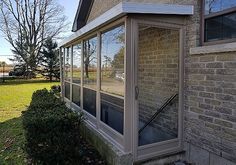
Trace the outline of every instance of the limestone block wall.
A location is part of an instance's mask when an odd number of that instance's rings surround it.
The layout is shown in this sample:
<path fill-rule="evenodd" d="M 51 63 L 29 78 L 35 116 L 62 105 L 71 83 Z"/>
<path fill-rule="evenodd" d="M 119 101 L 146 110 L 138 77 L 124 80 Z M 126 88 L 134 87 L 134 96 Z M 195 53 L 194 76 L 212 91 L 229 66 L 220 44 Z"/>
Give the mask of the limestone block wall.
<path fill-rule="evenodd" d="M 147 122 L 154 113 L 163 105 L 166 100 L 174 94 L 178 93 L 178 78 L 179 44 L 179 32 L 175 30 L 164 29 L 153 27 L 140 26 L 139 35 L 138 75 L 139 97 L 139 116 L 141 121 Z M 173 104 L 169 106 L 155 119 L 153 123 L 157 129 L 161 129 L 169 134 L 176 136 L 177 134 L 177 126 L 178 122 L 177 118 L 178 106 L 178 99 L 176 99 Z"/>
<path fill-rule="evenodd" d="M 227 53 L 214 53 L 195 55 L 191 55 L 185 59 L 186 67 L 185 71 L 186 75 L 185 98 L 185 140 L 190 143 L 202 148 L 226 159 L 236 162 L 236 52 L 229 52 Z"/>
<path fill-rule="evenodd" d="M 89 16 L 87 20 L 87 23 L 93 20 L 97 17 L 99 16 L 119 3 L 123 1 L 121 0 L 94 0 L 93 5 L 91 9 L 90 15 Z"/>

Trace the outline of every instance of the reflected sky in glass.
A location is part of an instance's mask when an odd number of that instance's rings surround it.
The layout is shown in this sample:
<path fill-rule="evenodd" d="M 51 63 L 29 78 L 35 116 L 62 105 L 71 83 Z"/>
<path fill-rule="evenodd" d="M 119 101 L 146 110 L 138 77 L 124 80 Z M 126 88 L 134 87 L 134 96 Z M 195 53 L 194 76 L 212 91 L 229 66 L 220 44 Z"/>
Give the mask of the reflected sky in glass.
<path fill-rule="evenodd" d="M 212 13 L 218 12 L 223 10 L 231 8 L 236 6 L 236 0 L 205 0 L 205 15 Z"/>

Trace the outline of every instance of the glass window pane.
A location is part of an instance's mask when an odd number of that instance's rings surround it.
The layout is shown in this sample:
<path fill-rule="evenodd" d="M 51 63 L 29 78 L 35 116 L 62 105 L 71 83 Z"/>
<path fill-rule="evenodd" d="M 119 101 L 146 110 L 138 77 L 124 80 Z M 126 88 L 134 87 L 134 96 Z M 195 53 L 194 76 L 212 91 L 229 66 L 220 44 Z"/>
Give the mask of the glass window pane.
<path fill-rule="evenodd" d="M 101 121 L 102 121 L 120 133 L 123 134 L 123 127 L 124 117 L 123 119 L 124 113 L 124 101 L 123 99 L 112 96 L 106 94 L 102 94 L 101 92 Z"/>
<path fill-rule="evenodd" d="M 72 102 L 79 106 L 80 106 L 80 97 L 81 91 L 80 93 L 81 89 L 80 91 L 80 86 L 76 85 L 72 85 Z"/>
<path fill-rule="evenodd" d="M 227 39 L 231 39 L 236 37 L 236 13 L 230 13 L 232 14 L 228 14 L 216 17 L 210 18 L 205 20 L 205 41 L 210 41 Z"/>
<path fill-rule="evenodd" d="M 138 86 L 139 90 L 138 103 L 138 107 L 139 127 L 137 128 L 139 132 L 139 145 L 143 145 L 160 142 L 168 140 L 178 138 L 178 96 L 176 95 L 178 92 L 179 73 L 178 75 L 179 65 L 179 31 L 175 30 L 159 28 L 145 25 L 139 25 L 138 58 Z M 175 96 L 172 101 L 168 104 L 167 100 L 173 96 Z"/>
<path fill-rule="evenodd" d="M 60 63 L 61 70 L 60 74 L 63 75 L 64 75 L 64 48 L 60 48 L 60 52 L 61 50 L 60 55 L 61 56 Z"/>
<path fill-rule="evenodd" d="M 81 82 L 81 44 L 76 44 L 78 45 L 74 45 L 73 48 L 73 83 L 81 84 L 80 80 Z"/>
<path fill-rule="evenodd" d="M 86 88 L 83 88 L 83 109 L 89 113 L 94 116 L 96 116 L 96 91 Z"/>
<path fill-rule="evenodd" d="M 70 100 L 70 83 L 65 82 L 65 97 Z"/>
<path fill-rule="evenodd" d="M 70 81 L 71 77 L 71 48 L 66 48 L 65 51 L 65 80 Z"/>
<path fill-rule="evenodd" d="M 84 50 L 83 54 L 84 58 L 84 81 L 83 79 L 84 86 L 89 87 L 93 89 L 96 89 L 96 85 L 97 77 L 96 79 L 97 73 L 97 37 L 94 37 L 94 38 L 87 40 L 84 43 Z"/>
<path fill-rule="evenodd" d="M 217 12 L 231 8 L 236 6 L 236 0 L 205 0 L 205 15 L 206 15 Z"/>
<path fill-rule="evenodd" d="M 125 41 L 125 34 L 124 25 L 123 25 L 102 34 L 102 38 L 101 59 L 101 90 L 110 93 L 118 95 L 124 96 L 124 84 L 125 80 L 124 69 L 124 55 L 125 45 L 124 47 Z"/>
<path fill-rule="evenodd" d="M 223 31 L 223 39 L 227 39 L 234 38 L 236 37 L 236 13 L 233 13 L 225 15 L 221 16 L 223 17 L 223 23 L 222 27 Z"/>

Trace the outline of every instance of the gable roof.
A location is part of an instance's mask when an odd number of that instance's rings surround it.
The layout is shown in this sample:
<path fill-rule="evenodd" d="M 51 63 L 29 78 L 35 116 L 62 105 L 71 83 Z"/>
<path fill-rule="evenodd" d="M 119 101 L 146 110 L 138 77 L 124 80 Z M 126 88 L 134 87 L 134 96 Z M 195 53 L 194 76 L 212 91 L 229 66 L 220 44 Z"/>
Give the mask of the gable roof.
<path fill-rule="evenodd" d="M 94 0 L 80 0 L 79 4 L 75 17 L 72 28 L 72 32 L 74 32 L 81 28 L 86 24 L 87 20 L 88 17 Z"/>

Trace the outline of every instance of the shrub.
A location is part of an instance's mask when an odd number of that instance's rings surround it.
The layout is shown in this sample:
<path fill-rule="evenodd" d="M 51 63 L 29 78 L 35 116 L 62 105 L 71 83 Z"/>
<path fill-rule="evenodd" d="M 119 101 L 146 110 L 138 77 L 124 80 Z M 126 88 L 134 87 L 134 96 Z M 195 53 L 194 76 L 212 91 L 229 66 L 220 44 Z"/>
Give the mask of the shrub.
<path fill-rule="evenodd" d="M 57 95 L 61 92 L 61 88 L 60 85 L 55 85 L 51 86 L 51 92 L 52 92 Z"/>
<path fill-rule="evenodd" d="M 25 131 L 26 140 L 25 149 L 28 154 L 33 160 L 36 164 L 78 164 L 80 157 L 80 138 L 79 127 L 82 120 L 81 116 L 67 108 L 63 102 L 59 99 L 55 97 L 53 93 L 49 92 L 45 89 L 34 92 L 32 96 L 32 100 L 28 109 L 28 110 L 23 113 L 23 124 Z"/>

